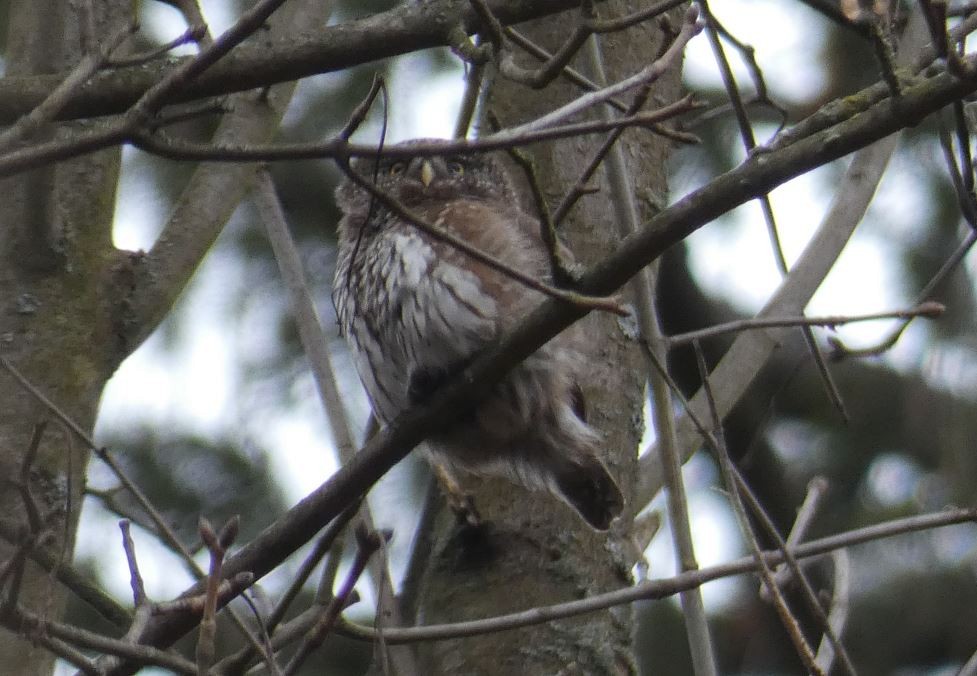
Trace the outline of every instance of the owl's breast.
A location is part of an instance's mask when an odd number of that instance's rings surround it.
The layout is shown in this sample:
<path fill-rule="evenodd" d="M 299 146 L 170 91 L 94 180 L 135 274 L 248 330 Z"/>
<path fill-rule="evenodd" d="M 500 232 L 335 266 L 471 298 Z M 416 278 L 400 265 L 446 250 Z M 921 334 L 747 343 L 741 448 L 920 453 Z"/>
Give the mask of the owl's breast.
<path fill-rule="evenodd" d="M 407 353 L 408 360 L 414 364 L 456 360 L 460 357 L 468 357 L 496 335 L 497 301 L 483 289 L 479 277 L 469 269 L 446 257 L 438 255 L 438 250 L 424 237 L 416 232 L 402 232 L 389 235 L 394 262 L 384 276 L 383 288 L 379 294 L 387 298 L 381 323 L 386 328 L 390 340 Z"/>
<path fill-rule="evenodd" d="M 420 370 L 444 370 L 470 358 L 499 336 L 497 300 L 485 292 L 477 275 L 443 256 L 418 232 L 406 230 L 386 232 L 372 241 L 358 254 L 363 259 L 354 267 L 347 295 L 346 311 L 339 314 L 354 347 L 358 370 L 380 416 L 388 421 L 408 405 L 407 387 L 411 374 Z"/>

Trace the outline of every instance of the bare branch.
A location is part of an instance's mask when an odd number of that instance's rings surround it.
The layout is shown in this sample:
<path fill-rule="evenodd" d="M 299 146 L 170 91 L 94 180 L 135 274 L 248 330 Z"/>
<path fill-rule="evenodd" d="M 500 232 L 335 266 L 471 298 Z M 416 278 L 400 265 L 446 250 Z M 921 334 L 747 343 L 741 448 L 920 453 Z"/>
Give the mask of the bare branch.
<path fill-rule="evenodd" d="M 705 14 L 707 27 L 706 31 L 730 102 L 734 111 L 742 142 L 747 152 L 752 152 L 756 147 L 755 136 L 733 73 L 719 37 L 721 28 L 709 9 L 707 1 L 701 0 L 701 5 Z M 820 347 L 810 327 L 802 326 L 801 330 L 815 363 L 827 396 L 844 420 L 848 420 L 848 415 L 836 384 L 827 366 Z M 787 275 L 788 267 L 781 242 L 775 215 L 768 193 L 758 195 L 758 200 L 767 230 L 775 262 L 782 277 Z M 762 75 L 757 68 L 755 74 L 755 82 L 759 96 L 766 97 L 766 88 Z"/>
<path fill-rule="evenodd" d="M 743 502 L 739 484 L 741 480 L 727 450 L 721 419 L 715 404 L 707 365 L 699 342 L 695 341 L 693 345 L 700 377 L 711 417 L 709 442 L 717 458 L 729 501 L 743 537 L 748 544 L 764 589 L 769 595 L 783 626 L 794 645 L 795 650 L 809 673 L 825 676 L 815 661 L 815 654 L 803 634 L 798 621 L 789 608 L 783 594 L 775 581 L 771 568 L 764 559 L 762 549 L 751 524 Z"/>
<path fill-rule="evenodd" d="M 699 330 L 675 335 L 668 338 L 669 345 L 673 347 L 687 344 L 693 341 L 737 332 L 777 327 L 802 326 L 823 326 L 831 328 L 849 323 L 887 319 L 902 319 L 909 320 L 919 317 L 934 319 L 945 313 L 945 306 L 935 301 L 926 301 L 910 309 L 857 315 L 840 315 L 816 317 L 788 317 L 780 318 L 763 316 L 729 322 Z"/>
<path fill-rule="evenodd" d="M 0 355 L 0 365 L 17 380 L 19 384 L 62 422 L 98 456 L 102 461 L 106 463 L 120 481 L 136 500 L 140 506 L 151 518 L 162 540 L 176 553 L 181 556 L 191 574 L 199 579 L 204 577 L 203 573 L 166 521 L 158 512 L 143 492 L 128 476 L 117 463 L 108 449 L 96 446 L 90 436 L 72 419 L 33 385 L 5 358 Z M 237 627 L 254 646 L 260 648 L 260 644 L 232 609 L 231 614 Z M 250 579 L 237 592 L 252 583 Z"/>
<path fill-rule="evenodd" d="M 837 550 L 832 553 L 832 560 L 834 576 L 834 586 L 828 619 L 831 632 L 838 637 L 842 636 L 849 614 L 849 604 L 851 588 L 851 567 L 849 553 L 845 550 Z M 830 673 L 834 662 L 837 656 L 833 644 L 826 635 L 822 640 L 816 656 L 816 664 L 826 673 Z"/>
<path fill-rule="evenodd" d="M 168 100 L 172 103 L 248 91 L 323 73 L 340 71 L 353 66 L 427 48 L 446 46 L 448 27 L 461 25 L 468 34 L 476 31 L 480 24 L 477 14 L 469 3 L 446 0 L 406 5 L 361 20 L 294 33 L 288 41 L 255 47 L 244 45 L 201 76 L 190 81 Z M 124 112 L 174 68 L 168 65 L 128 68 L 96 75 L 62 113 L 67 118 L 102 116 Z M 5 78 L 0 81 L 0 124 L 9 124 L 35 107 L 65 78 L 64 74 L 26 78 Z M 578 0 L 488 0 L 493 15 L 506 26 L 574 8 Z M 181 68 L 195 56 L 177 61 L 176 68 Z"/>
<path fill-rule="evenodd" d="M 216 649 L 216 618 L 219 590 L 222 579 L 222 568 L 227 549 L 233 542 L 239 529 L 239 519 L 235 517 L 228 521 L 218 534 L 208 520 L 202 517 L 199 520 L 199 533 L 210 555 L 210 560 L 204 604 L 196 649 L 196 663 L 199 676 L 209 676 Z"/>
<path fill-rule="evenodd" d="M 337 519 L 330 524 L 316 542 L 313 549 L 303 561 L 287 590 L 265 622 L 268 633 L 274 635 L 277 628 L 284 618 L 287 611 L 316 566 L 335 544 L 344 531 L 349 521 L 357 512 L 359 502 L 349 508 Z M 219 673 L 235 673 L 245 667 L 254 657 L 253 647 L 245 647 L 235 654 L 225 658 L 215 665 L 215 671 Z"/>
<path fill-rule="evenodd" d="M 176 673 L 191 676 L 196 676 L 196 669 L 192 663 L 176 654 L 168 651 L 159 650 L 150 646 L 136 645 L 127 641 L 111 638 L 71 625 L 51 621 L 18 608 L 20 619 L 38 633 L 48 635 L 66 643 L 106 654 L 115 655 L 129 659 L 141 665 L 154 665 L 164 667 Z M 104 674 L 103 670 L 97 668 L 89 673 Z"/>
<path fill-rule="evenodd" d="M 111 68 L 122 68 L 143 65 L 166 55 L 169 51 L 186 44 L 200 42 L 207 32 L 206 25 L 197 25 L 189 28 L 179 36 L 148 53 L 117 59 L 110 59 L 104 66 Z"/>
<path fill-rule="evenodd" d="M 640 600 L 659 600 L 725 577 L 755 572 L 757 564 L 753 557 L 744 557 L 728 563 L 678 574 L 670 578 L 648 580 L 631 587 L 593 596 L 586 599 L 532 609 L 491 618 L 448 624 L 399 629 L 387 627 L 384 631 L 386 640 L 391 643 L 443 640 L 514 629 L 593 612 Z M 911 532 L 977 521 L 977 510 L 946 510 L 948 511 L 895 520 L 808 542 L 791 549 L 790 553 L 797 559 L 804 559 L 858 544 Z M 371 641 L 375 639 L 375 632 L 371 629 L 345 621 L 337 627 L 337 632 L 352 638 Z M 768 566 L 774 566 L 784 561 L 783 553 L 776 550 L 762 552 L 762 557 Z"/>
<path fill-rule="evenodd" d="M 375 532 L 368 532 L 364 529 L 357 529 L 357 550 L 355 559 L 340 590 L 330 601 L 289 663 L 285 671 L 285 676 L 293 676 L 312 652 L 320 646 L 333 627 L 352 592 L 358 579 L 365 569 L 369 559 L 380 547 L 380 536 Z"/>
<path fill-rule="evenodd" d="M 761 317 L 773 314 L 799 314 L 832 266 L 868 207 L 898 139 L 883 133 L 866 140 L 866 144 L 883 139 L 858 153 L 850 165 L 835 199 L 818 230 L 779 288 L 759 313 Z M 740 335 L 713 372 L 715 381 L 722 384 L 716 391 L 717 404 L 723 417 L 734 406 L 779 344 L 788 337 L 786 328 Z M 882 111 L 876 105 L 840 124 L 794 141 L 782 150 L 818 154 L 825 151 L 834 154 L 830 147 L 839 139 L 836 134 L 846 128 L 861 137 L 865 123 Z M 662 477 L 651 452 L 641 458 L 641 471 L 635 506 L 639 509 L 660 489 Z M 741 173 L 754 160 L 759 160 L 756 170 L 764 174 L 769 168 L 761 158 L 770 157 L 770 152 L 753 153 L 747 163 L 711 183 L 710 187 L 718 187 L 717 183 L 733 177 L 751 184 L 747 191 L 750 196 L 763 193 L 781 182 L 754 184 Z M 900 59 L 908 61 L 926 38 L 919 21 L 915 30 L 907 30 Z M 679 423 L 682 444 L 688 456 L 699 443 L 699 433 L 694 424 L 687 418 Z M 654 221 L 682 205 L 696 211 L 703 192 L 697 191 L 658 216 Z M 920 84 L 903 90 L 901 103 L 909 103 Z M 691 403 L 696 411 L 705 411 L 704 395 L 700 392 Z M 708 214 L 707 218 L 719 217 L 722 210 Z M 949 77 L 958 82 L 962 81 L 945 73 L 935 78 Z M 899 107 L 889 106 L 891 112 Z"/>
<path fill-rule="evenodd" d="M 787 547 L 792 547 L 803 541 L 809 528 L 815 517 L 828 487 L 827 480 L 820 476 L 816 476 L 808 482 L 808 491 L 786 540 Z M 784 587 L 791 579 L 791 570 L 781 563 L 774 572 L 774 579 L 777 587 Z M 759 592 L 762 599 L 767 600 L 769 593 L 765 585 L 761 585 Z"/>
<path fill-rule="evenodd" d="M 347 143 L 345 136 L 350 130 L 345 129 L 331 139 L 316 143 L 237 144 L 232 145 L 219 142 L 196 143 L 170 137 L 143 129 L 136 130 L 128 140 L 141 149 L 162 157 L 178 160 L 224 162 L 253 162 L 310 159 L 344 159 L 348 157 L 391 157 L 408 156 L 413 151 L 413 156 L 453 153 L 472 153 L 505 150 L 534 143 L 633 127 L 654 127 L 658 123 L 684 114 L 703 106 L 689 95 L 657 110 L 641 112 L 617 118 L 581 122 L 536 129 L 525 129 L 515 134 L 510 128 L 478 139 L 446 141 L 434 140 L 417 143 L 405 148 Z M 4 163 L 0 156 L 0 172 Z"/>
<path fill-rule="evenodd" d="M 63 585 L 80 599 L 89 605 L 105 619 L 120 629 L 130 626 L 132 619 L 131 613 L 124 608 L 92 580 L 78 571 L 66 562 L 56 560 L 54 556 L 42 549 L 34 548 L 29 552 L 29 558 L 46 570 L 54 572 L 57 578 Z M 15 545 L 18 541 L 18 533 L 0 518 L 0 537 Z"/>
<path fill-rule="evenodd" d="M 0 135 L 0 150 L 9 148 L 18 141 L 32 135 L 46 123 L 54 119 L 70 102 L 89 78 L 102 66 L 107 62 L 111 55 L 126 39 L 136 32 L 138 26 L 133 22 L 117 31 L 95 52 L 84 57 L 60 84 L 36 107 Z"/>
<path fill-rule="evenodd" d="M 126 520 L 121 520 L 119 525 L 123 538 L 123 546 L 130 573 L 130 585 L 132 589 L 134 602 L 137 607 L 147 603 L 148 601 L 142 577 L 140 573 L 136 556 L 134 544 L 131 535 L 130 523 Z"/>
<path fill-rule="evenodd" d="M 829 339 L 833 349 L 832 358 L 838 360 L 853 357 L 875 356 L 892 348 L 902 335 L 909 323 L 908 319 L 903 321 L 886 336 L 877 343 L 868 347 L 858 348 L 851 348 L 835 337 Z M 961 262 L 977 241 L 977 230 L 971 230 L 956 249 L 919 293 L 918 300 L 925 301 L 932 294 L 934 290 Z"/>

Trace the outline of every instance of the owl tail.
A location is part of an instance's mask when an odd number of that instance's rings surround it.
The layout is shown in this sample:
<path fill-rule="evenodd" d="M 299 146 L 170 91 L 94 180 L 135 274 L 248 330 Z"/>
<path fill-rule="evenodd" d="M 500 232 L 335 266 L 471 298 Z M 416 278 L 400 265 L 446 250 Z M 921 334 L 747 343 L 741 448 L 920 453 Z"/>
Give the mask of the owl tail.
<path fill-rule="evenodd" d="M 621 491 L 602 463 L 597 458 L 588 457 L 580 459 L 568 460 L 553 475 L 554 487 L 559 496 L 578 512 L 582 518 L 596 530 L 604 531 L 608 529 L 612 520 L 622 512 L 624 502 Z"/>

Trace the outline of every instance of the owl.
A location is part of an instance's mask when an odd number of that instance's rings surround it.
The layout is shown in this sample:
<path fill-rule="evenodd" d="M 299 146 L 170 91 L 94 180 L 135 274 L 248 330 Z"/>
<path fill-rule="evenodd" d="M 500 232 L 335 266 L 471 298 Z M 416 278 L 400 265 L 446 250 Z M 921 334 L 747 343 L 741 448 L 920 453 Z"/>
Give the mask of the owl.
<path fill-rule="evenodd" d="M 339 248 L 333 295 L 341 328 L 351 348 L 357 369 L 379 422 L 388 423 L 410 406 L 424 401 L 436 388 L 493 344 L 544 299 L 539 292 L 445 243 L 437 241 L 372 198 L 370 194 L 347 178 L 337 189 L 337 202 L 343 213 L 338 226 Z M 457 477 L 457 472 L 503 477 L 531 489 L 546 489 L 566 502 L 593 528 L 605 531 L 624 506 L 621 491 L 598 457 L 600 435 L 584 420 L 584 404 L 575 369 L 579 360 L 568 332 L 555 337 L 515 368 L 470 412 L 429 438 L 424 451 L 435 466 Z M 519 270 L 548 281 L 549 257 L 540 235 L 538 221 L 522 211 L 508 175 L 498 158 L 485 154 L 453 155 L 354 161 L 352 170 L 370 181 L 412 213 Z"/>

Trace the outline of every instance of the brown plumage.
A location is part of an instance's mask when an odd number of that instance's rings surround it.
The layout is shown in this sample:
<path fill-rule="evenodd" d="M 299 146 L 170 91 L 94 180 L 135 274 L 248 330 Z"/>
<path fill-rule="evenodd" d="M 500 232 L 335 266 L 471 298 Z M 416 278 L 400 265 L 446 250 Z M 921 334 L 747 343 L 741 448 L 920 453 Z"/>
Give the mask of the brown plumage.
<path fill-rule="evenodd" d="M 339 224 L 339 251 L 333 295 L 341 325 L 378 419 L 384 423 L 423 398 L 521 319 L 543 299 L 539 293 L 442 242 L 437 242 L 375 201 L 349 179 L 337 189 L 337 202 L 345 214 Z M 621 492 L 598 457 L 599 436 L 583 419 L 583 397 L 575 380 L 578 357 L 566 332 L 550 341 L 516 368 L 469 414 L 429 439 L 428 452 L 434 463 L 484 476 L 501 476 L 530 488 L 545 488 L 566 501 L 593 527 L 604 531 L 623 508 Z M 489 154 L 402 159 L 383 158 L 377 166 L 377 186 L 411 211 L 513 267 L 546 280 L 549 275 L 546 251 L 539 235 L 537 222 L 521 210 L 503 166 Z M 354 162 L 354 170 L 371 180 L 375 162 Z"/>

